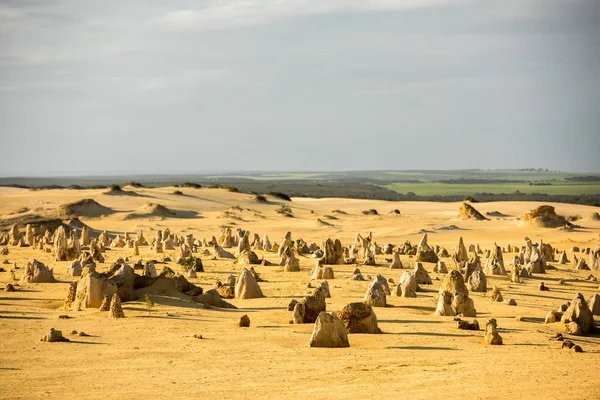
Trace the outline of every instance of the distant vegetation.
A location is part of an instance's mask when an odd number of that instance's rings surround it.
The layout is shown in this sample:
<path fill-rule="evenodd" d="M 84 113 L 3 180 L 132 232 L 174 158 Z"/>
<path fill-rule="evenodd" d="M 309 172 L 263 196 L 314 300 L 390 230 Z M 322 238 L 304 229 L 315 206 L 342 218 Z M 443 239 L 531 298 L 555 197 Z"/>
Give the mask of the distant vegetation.
<path fill-rule="evenodd" d="M 279 192 L 269 192 L 268 195 L 281 199 L 287 201 L 292 201 L 291 198 L 287 194 Z"/>
<path fill-rule="evenodd" d="M 577 174 L 552 171 L 539 168 L 516 170 L 471 170 L 445 171 L 441 170 L 322 172 L 273 173 L 224 175 L 162 175 L 146 176 L 134 175 L 121 177 L 120 183 L 129 182 L 133 186 L 142 185 L 146 187 L 210 187 L 251 194 L 265 193 L 286 201 L 294 197 L 329 197 L 407 201 L 434 201 L 457 202 L 469 197 L 478 202 L 501 201 L 533 201 L 556 202 L 595 205 L 600 204 L 600 174 Z M 0 185 L 28 189 L 102 189 L 116 182 L 114 177 L 65 177 L 61 178 L 0 178 Z"/>
<path fill-rule="evenodd" d="M 120 186 L 116 184 L 112 184 L 108 186 L 109 191 L 114 192 L 121 192 L 123 191 L 121 187 L 122 186 Z"/>
<path fill-rule="evenodd" d="M 600 182 L 600 176 L 596 175 L 592 175 L 588 176 L 581 176 L 565 177 L 566 182 L 567 181 L 578 182 Z"/>
<path fill-rule="evenodd" d="M 292 216 L 292 210 L 289 206 L 285 205 L 282 205 L 278 210 L 277 208 L 276 212 L 287 216 Z"/>
<path fill-rule="evenodd" d="M 216 184 L 212 184 L 214 185 L 209 186 L 209 188 L 214 189 L 225 189 L 231 192 L 237 193 L 241 191 L 236 187 L 227 185 Z"/>
<path fill-rule="evenodd" d="M 255 200 L 262 203 L 267 203 L 268 201 L 266 197 L 266 196 L 260 194 L 256 194 L 255 196 Z"/>
<path fill-rule="evenodd" d="M 378 211 L 375 209 L 368 209 L 370 210 L 366 210 L 362 212 L 365 215 L 379 215 Z"/>
<path fill-rule="evenodd" d="M 191 182 L 184 182 L 186 183 L 172 185 L 175 187 L 199 189 L 203 187 L 199 184 Z"/>

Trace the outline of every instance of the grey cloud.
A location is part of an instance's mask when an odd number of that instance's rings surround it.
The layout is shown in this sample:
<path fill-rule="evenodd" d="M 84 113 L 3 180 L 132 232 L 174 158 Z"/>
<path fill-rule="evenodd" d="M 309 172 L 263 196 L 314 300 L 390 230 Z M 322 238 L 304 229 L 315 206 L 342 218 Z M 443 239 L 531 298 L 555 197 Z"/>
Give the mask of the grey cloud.
<path fill-rule="evenodd" d="M 441 1 L 305 1 L 287 2 L 255 1 L 244 7 L 229 6 L 237 2 L 147 2 L 8 1 L 0 11 L 0 137 L 5 156 L 0 159 L 0 175 L 65 173 L 73 170 L 84 173 L 197 171 L 220 169 L 332 170 L 444 168 L 501 168 L 538 167 L 576 171 L 600 171 L 596 148 L 600 148 L 597 81 L 600 68 L 600 37 L 597 26 L 598 2 L 588 0 L 536 2 L 527 0 Z M 180 17 L 167 22 L 168 15 Z"/>

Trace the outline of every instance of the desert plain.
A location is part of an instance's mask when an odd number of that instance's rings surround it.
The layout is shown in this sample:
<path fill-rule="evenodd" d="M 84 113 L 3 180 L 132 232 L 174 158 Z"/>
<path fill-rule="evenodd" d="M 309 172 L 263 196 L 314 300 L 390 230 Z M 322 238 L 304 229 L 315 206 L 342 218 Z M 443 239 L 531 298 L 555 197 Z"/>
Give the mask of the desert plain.
<path fill-rule="evenodd" d="M 420 286 L 416 299 L 387 295 L 387 307 L 373 307 L 381 334 L 348 334 L 349 348 L 317 348 L 308 346 L 314 324 L 290 324 L 289 301 L 309 295 L 322 281 L 309 279 L 317 261 L 311 254 L 298 254 L 300 272 L 284 272 L 276 251 L 254 251 L 271 265 L 254 265 L 264 298 L 226 300 L 237 309 L 210 308 L 171 288 L 141 291 L 138 300 L 122 302 L 124 318 L 113 319 L 97 309 L 64 310 L 64 303 L 70 284 L 80 278 L 65 275 L 71 261 L 56 261 L 50 244 L 43 248 L 8 246 L 9 254 L 0 256 L 2 289 L 11 282 L 17 290 L 0 294 L 0 398 L 13 399 L 61 398 L 68 399 L 220 398 L 323 399 L 383 398 L 438 399 L 600 399 L 600 333 L 572 336 L 564 331 L 561 322 L 543 323 L 547 313 L 581 293 L 587 301 L 598 292 L 600 283 L 588 277 L 600 271 L 575 269 L 573 257 L 590 257 L 572 249 L 596 248 L 600 240 L 600 221 L 591 217 L 597 207 L 555 203 L 499 202 L 473 204 L 488 220 L 461 219 L 457 214 L 462 203 L 394 202 L 370 200 L 293 198 L 291 202 L 270 196 L 260 200 L 254 195 L 231 192 L 225 189 L 165 188 L 124 187 L 120 194 L 104 190 L 32 190 L 0 187 L 0 221 L 6 233 L 12 222 L 27 221 L 27 215 L 57 216 L 61 206 L 89 198 L 109 210 L 81 207 L 72 217 L 89 227 L 91 238 L 106 230 L 111 239 L 126 232 L 133 238 L 140 229 L 149 242 L 165 228 L 180 237 L 191 234 L 200 243 L 218 237 L 222 228 L 243 229 L 280 244 L 288 231 L 292 238 L 321 246 L 327 238 L 339 239 L 344 247 L 352 245 L 358 232 L 364 237 L 371 231 L 374 244 L 402 246 L 408 239 L 415 246 L 426 233 L 429 245 L 446 248 L 450 256 L 440 258 L 452 270 L 452 255 L 461 236 L 466 246 L 477 245 L 483 250 L 513 246 L 515 251 L 503 254 L 507 271 L 506 275 L 487 275 L 487 292 L 471 292 L 481 331 L 459 330 L 452 316 L 435 316 L 438 290 L 446 274 L 434 272 L 435 263 L 422 263 L 433 284 Z M 326 311 L 338 311 L 351 302 L 361 302 L 372 280 L 379 274 L 397 284 L 403 272 L 415 268 L 415 255 L 401 254 L 403 269 L 390 269 L 389 254 L 375 254 L 376 266 L 357 263 L 333 265 L 334 279 L 328 280 L 331 297 L 326 299 Z M 526 236 L 534 243 L 542 241 L 568 256 L 569 263 L 547 262 L 549 268 L 519 282 L 510 281 L 511 261 L 525 243 Z M 204 271 L 186 279 L 207 291 L 231 275 L 238 276 L 245 267 L 230 259 L 214 257 L 210 249 L 199 245 L 194 255 L 202 260 Z M 139 247 L 139 257 L 129 247 L 105 248 L 105 263 L 97 263 L 96 270 L 105 273 L 120 256 L 131 266 L 139 260 L 156 260 L 156 270 L 166 267 L 185 275 L 183 267 L 176 263 L 177 249 L 155 254 L 150 245 Z M 524 223 L 523 214 L 545 203 L 554 207 L 559 216 L 581 215 L 572 229 L 550 228 Z M 35 259 L 52 268 L 56 283 L 20 282 L 26 265 Z M 485 320 L 496 319 L 503 346 L 484 345 Z M 579 354 L 561 348 L 562 342 L 552 338 L 558 331 L 584 349 Z M 39 341 L 53 327 L 71 341 L 52 343 Z M 495 286 L 517 305 L 490 301 L 490 291 Z M 158 214 L 148 203 L 164 205 L 173 215 Z M 350 279 L 357 267 L 365 277 L 364 281 Z M 250 327 L 238 327 L 242 315 L 250 317 Z M 155 304 L 150 311 L 146 308 L 145 293 Z M 277 211 L 288 205 L 291 216 Z M 539 291 L 540 282 L 544 282 L 549 291 Z M 84 338 L 70 332 L 86 332 Z M 235 254 L 235 247 L 224 249 Z"/>

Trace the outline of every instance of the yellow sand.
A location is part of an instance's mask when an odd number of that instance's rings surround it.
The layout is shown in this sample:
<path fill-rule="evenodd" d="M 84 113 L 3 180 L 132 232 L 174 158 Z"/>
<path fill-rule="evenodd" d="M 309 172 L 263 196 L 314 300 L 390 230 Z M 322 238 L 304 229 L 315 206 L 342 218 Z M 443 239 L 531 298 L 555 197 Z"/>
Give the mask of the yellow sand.
<path fill-rule="evenodd" d="M 291 299 L 305 296 L 314 259 L 301 257 L 301 273 L 280 273 L 277 267 L 256 267 L 263 279 L 264 299 L 230 300 L 239 310 L 205 309 L 168 289 L 152 297 L 157 307 L 148 314 L 142 300 L 122 304 L 127 318 L 115 320 L 96 310 L 65 312 L 61 309 L 70 279 L 63 276 L 69 262 L 53 262 L 51 254 L 32 249 L 10 247 L 10 255 L 0 257 L 18 263 L 18 279 L 27 260 L 35 258 L 54 268 L 57 284 L 23 284 L 17 292 L 0 294 L 0 398 L 122 399 L 165 398 L 273 398 L 329 399 L 338 398 L 479 399 L 600 399 L 600 336 L 573 338 L 585 351 L 579 355 L 560 349 L 561 342 L 549 340 L 560 324 L 543 325 L 544 315 L 581 291 L 587 298 L 598 291 L 599 283 L 584 280 L 591 271 L 576 271 L 570 264 L 516 285 L 505 277 L 488 277 L 488 287 L 499 286 L 505 298 L 516 299 L 518 306 L 490 302 L 482 293 L 472 293 L 482 328 L 487 318 L 496 317 L 505 346 L 487 346 L 482 343 L 483 332 L 458 331 L 451 317 L 434 317 L 435 297 L 442 275 L 432 274 L 433 264 L 424 264 L 435 282 L 415 299 L 388 297 L 389 308 L 375 309 L 383 335 L 349 334 L 350 349 L 316 349 L 307 347 L 313 325 L 290 325 L 291 313 L 286 310 Z M 501 246 L 522 244 L 525 236 L 567 250 L 574 246 L 595 247 L 599 241 L 600 221 L 583 219 L 575 232 L 524 226 L 518 218 L 541 203 L 484 203 L 474 205 L 483 214 L 495 210 L 509 216 L 485 221 L 465 221 L 456 217 L 460 203 L 389 202 L 360 200 L 294 198 L 290 204 L 270 197 L 270 204 L 257 203 L 252 195 L 237 194 L 218 189 L 180 189 L 185 196 L 173 195 L 174 188 L 133 189 L 139 196 L 105 195 L 102 190 L 25 190 L 0 187 L 0 219 L 23 207 L 51 212 L 59 205 L 89 197 L 116 212 L 100 218 L 80 218 L 92 228 L 117 232 L 142 230 L 149 241 L 158 229 L 170 228 L 172 232 L 210 239 L 224 225 L 246 229 L 279 243 L 289 229 L 295 237 L 319 244 L 328 237 L 341 239 L 345 246 L 352 242 L 356 233 L 372 231 L 377 244 L 417 242 L 425 230 L 429 233 L 429 244 L 445 246 L 451 252 L 461 235 L 466 245 L 478 243 L 485 250 L 495 241 Z M 348 280 L 355 265 L 335 266 L 336 279 L 329 282 L 332 296 L 327 302 L 327 310 L 338 310 L 351 301 L 361 301 L 369 283 Z M 217 279 L 242 271 L 229 260 L 212 261 L 202 257 L 206 272 L 191 281 L 209 290 Z M 148 202 L 161 204 L 183 218 L 125 218 Z M 386 256 L 376 256 L 380 267 L 359 267 L 365 276 L 383 275 L 397 282 L 403 271 L 387 269 Z M 552 203 L 558 214 L 589 216 L 596 208 Z M 52 327 L 61 330 L 72 343 L 41 343 L 38 339 Z M 107 250 L 107 263 L 98 266 L 103 271 L 119 256 L 131 256 L 132 249 Z M 292 207 L 293 219 L 275 212 L 284 203 Z M 251 319 L 251 328 L 237 328 L 237 322 L 246 313 Z M 10 263 L 0 275 L 2 286 L 10 281 Z M 143 259 L 154 258 L 148 246 L 139 248 Z M 541 279 L 550 287 L 549 293 L 536 290 Z M 401 256 L 406 269 L 415 265 L 411 257 Z M 89 338 L 69 334 L 72 330 L 88 332 Z M 377 209 L 379 216 L 362 215 L 366 209 Z M 265 258 L 276 262 L 275 253 L 264 253 Z M 560 278 L 568 279 L 568 286 L 557 285 Z M 439 230 L 455 224 L 461 230 Z M 513 254 L 505 254 L 505 262 L 508 266 Z M 72 319 L 58 319 L 60 314 L 69 314 Z M 231 206 L 240 206 L 244 211 L 228 210 Z M 399 208 L 401 216 L 387 213 Z M 181 272 L 178 266 L 169 262 L 170 267 Z M 332 225 L 317 223 L 317 218 Z M 336 209 L 348 214 L 331 213 Z"/>

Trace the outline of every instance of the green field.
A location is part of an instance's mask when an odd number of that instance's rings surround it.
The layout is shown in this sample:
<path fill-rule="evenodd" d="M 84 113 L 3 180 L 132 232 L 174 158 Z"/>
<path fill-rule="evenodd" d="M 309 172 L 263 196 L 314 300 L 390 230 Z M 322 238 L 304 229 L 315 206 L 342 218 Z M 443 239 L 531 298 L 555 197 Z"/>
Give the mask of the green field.
<path fill-rule="evenodd" d="M 207 187 L 234 187 L 243 193 L 258 193 L 281 192 L 293 197 L 340 197 L 389 200 L 396 201 L 459 201 L 470 195 L 478 201 L 544 201 L 567 202 L 582 204 L 600 204 L 600 173 L 569 173 L 542 169 L 484 170 L 468 170 L 355 171 L 335 172 L 297 172 L 293 171 L 279 172 L 256 171 L 252 172 L 236 171 L 229 172 L 168 175 L 91 176 L 83 177 L 28 177 L 0 178 L 0 185 L 17 185 L 21 187 L 40 188 L 92 187 L 101 188 L 111 184 L 123 185 L 133 181 L 153 188 L 187 182 L 192 182 Z"/>
<path fill-rule="evenodd" d="M 533 193 L 563 195 L 600 194 L 600 183 L 589 183 L 556 181 L 550 186 L 532 186 L 527 183 L 501 183 L 479 184 L 452 184 L 435 182 L 413 183 L 395 183 L 381 186 L 402 194 L 406 194 L 410 192 L 420 196 L 451 195 L 473 195 L 477 193 L 512 194 L 518 192 L 529 194 Z"/>
<path fill-rule="evenodd" d="M 430 182 L 461 179 L 478 180 L 497 180 L 546 182 L 551 181 L 562 181 L 566 178 L 576 176 L 598 176 L 598 174 L 582 173 L 569 173 L 557 171 L 535 170 L 412 170 L 410 171 L 355 171 L 333 172 L 297 172 L 275 173 L 239 173 L 212 175 L 206 175 L 205 178 L 221 180 L 234 179 L 274 181 L 320 180 L 333 181 L 358 181 L 373 180 L 392 183 L 411 181 Z"/>

